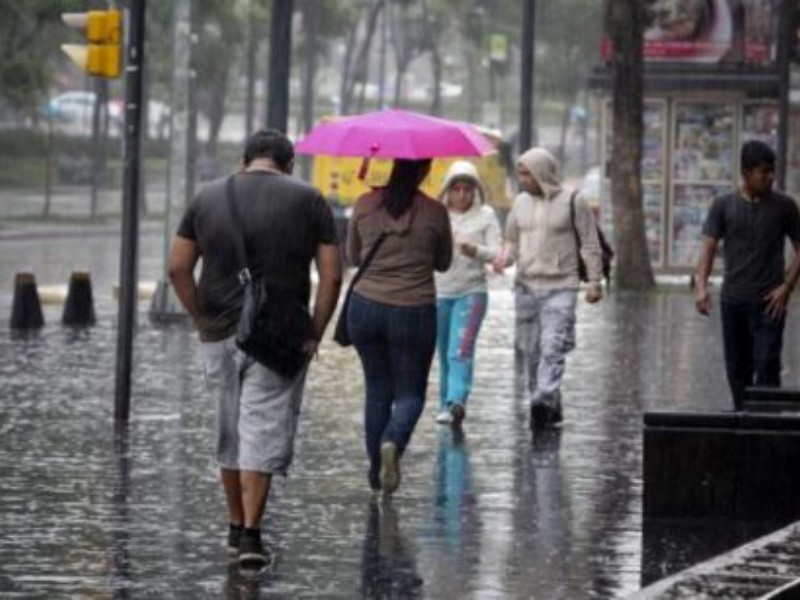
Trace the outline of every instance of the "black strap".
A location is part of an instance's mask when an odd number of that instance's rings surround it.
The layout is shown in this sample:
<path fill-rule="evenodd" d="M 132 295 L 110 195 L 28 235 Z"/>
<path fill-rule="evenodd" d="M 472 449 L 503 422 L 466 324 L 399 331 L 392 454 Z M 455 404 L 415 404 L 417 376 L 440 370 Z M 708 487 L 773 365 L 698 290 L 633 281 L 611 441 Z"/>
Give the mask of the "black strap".
<path fill-rule="evenodd" d="M 360 279 L 372 261 L 378 250 L 388 236 L 388 232 L 382 232 L 378 239 L 376 241 L 359 267 L 357 272 L 352 279 L 348 291 L 348 296 L 352 289 Z"/>
<path fill-rule="evenodd" d="M 233 227 L 233 237 L 241 268 L 238 275 L 241 283 L 243 284 L 252 279 L 247 258 L 247 255 L 241 218 L 236 200 L 234 176 L 230 175 L 226 181 L 226 195 L 229 206 L 231 220 Z"/>
<path fill-rule="evenodd" d="M 575 199 L 578 192 L 574 190 L 570 198 L 570 216 L 573 233 L 575 239 L 577 251 L 580 252 L 581 246 L 581 242 L 578 230 L 577 230 L 575 218 L 576 217 L 575 204 Z"/>

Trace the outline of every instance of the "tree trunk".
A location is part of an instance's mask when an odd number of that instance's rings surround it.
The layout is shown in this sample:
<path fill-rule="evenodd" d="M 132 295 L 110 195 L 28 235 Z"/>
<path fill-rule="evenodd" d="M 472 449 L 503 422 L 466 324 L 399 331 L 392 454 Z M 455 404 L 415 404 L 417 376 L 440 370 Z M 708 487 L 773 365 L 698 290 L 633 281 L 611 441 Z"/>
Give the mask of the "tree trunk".
<path fill-rule="evenodd" d="M 369 57 L 378 17 L 380 15 L 383 5 L 381 0 L 375 0 L 371 5 L 365 29 L 365 37 L 356 56 L 356 60 L 351 72 L 349 79 L 344 80 L 342 99 L 342 113 L 347 114 L 351 106 L 356 82 L 360 80 L 366 85 L 366 75 L 368 72 Z M 362 91 L 360 103 L 363 105 L 363 89 Z"/>
<path fill-rule="evenodd" d="M 406 65 L 402 65 L 398 63 L 397 66 L 395 76 L 395 85 L 393 103 L 393 108 L 400 108 L 401 106 L 402 93 L 403 81 L 405 75 L 406 69 Z"/>
<path fill-rule="evenodd" d="M 562 166 L 562 169 L 565 173 L 567 169 L 566 159 L 567 155 L 566 151 L 567 133 L 569 126 L 571 110 L 571 106 L 570 102 L 566 102 L 563 107 L 560 131 L 559 145 L 557 155 L 559 162 Z"/>
<path fill-rule="evenodd" d="M 443 66 L 443 62 L 438 47 L 434 44 L 431 50 L 431 58 L 433 77 L 433 96 L 430 109 L 430 113 L 434 115 L 442 115 L 442 103 L 441 86 Z"/>
<path fill-rule="evenodd" d="M 646 239 L 642 197 L 641 168 L 643 129 L 643 63 L 642 56 L 643 34 L 643 6 L 640 0 L 610 0 L 608 7 L 608 24 L 613 46 L 613 133 L 610 169 L 616 257 L 615 278 L 619 289 L 643 290 L 654 288 L 654 280 Z"/>
<path fill-rule="evenodd" d="M 443 65 L 443 61 L 437 42 L 439 38 L 437 30 L 436 20 L 431 13 L 426 0 L 422 0 L 422 12 L 426 39 L 429 45 L 433 80 L 432 99 L 430 109 L 430 113 L 434 115 L 441 115 L 442 111 L 442 99 L 441 88 Z"/>
<path fill-rule="evenodd" d="M 473 123 L 477 122 L 478 114 L 478 95 L 476 82 L 477 78 L 477 51 L 474 44 L 470 43 L 466 44 L 467 58 L 467 121 Z"/>
<path fill-rule="evenodd" d="M 340 84 L 339 103 L 339 114 L 346 114 L 346 108 L 349 104 L 349 90 L 351 75 L 353 67 L 353 57 L 355 53 L 355 49 L 357 38 L 358 25 L 356 25 L 348 32 L 342 69 L 342 76 Z"/>
<path fill-rule="evenodd" d="M 206 156 L 216 159 L 217 155 L 217 144 L 221 127 L 225 114 L 226 89 L 229 70 L 221 68 L 215 75 L 214 80 L 214 84 L 210 96 L 208 109 L 209 129 L 208 139 L 206 145 Z"/>

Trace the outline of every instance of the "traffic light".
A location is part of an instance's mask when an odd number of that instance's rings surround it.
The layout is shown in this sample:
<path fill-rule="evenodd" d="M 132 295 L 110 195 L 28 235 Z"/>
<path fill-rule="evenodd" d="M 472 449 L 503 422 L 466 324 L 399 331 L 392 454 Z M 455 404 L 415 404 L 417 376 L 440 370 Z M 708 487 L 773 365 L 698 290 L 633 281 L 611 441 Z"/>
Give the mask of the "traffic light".
<path fill-rule="evenodd" d="M 60 46 L 74 63 L 91 75 L 108 78 L 117 78 L 121 75 L 122 43 L 122 15 L 120 10 L 116 9 L 101 11 L 91 11 L 83 13 L 62 13 L 62 20 L 70 27 L 83 30 L 88 45 L 67 44 Z"/>

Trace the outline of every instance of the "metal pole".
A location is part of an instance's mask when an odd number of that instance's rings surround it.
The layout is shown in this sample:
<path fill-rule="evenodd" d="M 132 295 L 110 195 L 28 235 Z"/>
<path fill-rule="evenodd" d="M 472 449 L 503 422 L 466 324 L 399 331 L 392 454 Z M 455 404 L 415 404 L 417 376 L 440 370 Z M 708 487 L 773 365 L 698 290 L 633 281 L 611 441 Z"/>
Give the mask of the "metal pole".
<path fill-rule="evenodd" d="M 132 358 L 132 340 L 136 309 L 138 241 L 139 214 L 138 203 L 140 180 L 140 146 L 142 79 L 142 69 L 144 64 L 145 0 L 131 0 L 128 29 L 129 33 L 127 49 L 126 72 L 124 162 L 122 229 L 118 323 L 114 418 L 118 421 L 128 421 L 130 409 L 130 393 Z"/>
<path fill-rule="evenodd" d="M 100 140 L 101 111 L 105 109 L 104 102 L 105 98 L 102 92 L 103 82 L 101 78 L 95 77 L 93 81 L 95 100 L 93 104 L 91 128 L 92 132 L 92 155 L 90 179 L 90 215 L 93 220 L 97 216 L 98 208 L 98 192 L 100 172 L 99 164 L 101 159 Z"/>
<path fill-rule="evenodd" d="M 521 78 L 518 150 L 521 154 L 533 144 L 533 109 L 534 99 L 533 95 L 534 73 L 535 27 L 535 0 L 524 0 L 523 6 L 522 32 L 520 41 L 521 55 Z"/>
<path fill-rule="evenodd" d="M 43 211 L 43 216 L 48 217 L 50 213 L 52 199 L 54 151 L 53 117 L 48 114 L 47 119 L 47 134 L 46 153 L 45 176 L 45 199 Z"/>
<path fill-rule="evenodd" d="M 268 102 L 267 111 L 267 126 L 287 133 L 289 106 L 289 87 L 291 44 L 291 28 L 293 9 L 293 0 L 273 0 L 269 52 Z"/>
<path fill-rule="evenodd" d="M 248 26 L 248 35 L 246 51 L 246 73 L 245 118 L 244 138 L 246 139 L 253 131 L 254 118 L 255 98 L 256 66 L 256 55 L 258 44 L 258 20 L 256 17 L 258 11 L 257 0 L 250 0 Z"/>
<path fill-rule="evenodd" d="M 176 0 L 174 5 L 173 28 L 173 61 L 170 127 L 170 146 L 169 159 L 170 167 L 165 205 L 165 216 L 163 236 L 163 264 L 162 277 L 158 284 L 151 306 L 150 316 L 157 321 L 162 320 L 170 321 L 188 316 L 181 307 L 169 283 L 168 270 L 168 259 L 172 234 L 189 200 L 187 196 L 187 171 L 189 140 L 189 97 L 191 54 L 191 0 Z"/>
<path fill-rule="evenodd" d="M 777 55 L 777 65 L 780 79 L 779 88 L 779 113 L 776 185 L 781 190 L 786 190 L 790 105 L 789 99 L 790 85 L 790 58 L 791 46 L 794 42 L 794 26 L 796 14 L 795 2 L 791 0 L 783 0 L 780 5 L 780 13 L 782 17 L 779 25 Z"/>
<path fill-rule="evenodd" d="M 379 60 L 379 70 L 378 83 L 379 87 L 378 94 L 378 108 L 381 109 L 385 108 L 385 95 L 386 59 L 388 36 L 389 12 L 389 6 L 387 0 L 381 0 L 381 28 L 380 37 Z"/>

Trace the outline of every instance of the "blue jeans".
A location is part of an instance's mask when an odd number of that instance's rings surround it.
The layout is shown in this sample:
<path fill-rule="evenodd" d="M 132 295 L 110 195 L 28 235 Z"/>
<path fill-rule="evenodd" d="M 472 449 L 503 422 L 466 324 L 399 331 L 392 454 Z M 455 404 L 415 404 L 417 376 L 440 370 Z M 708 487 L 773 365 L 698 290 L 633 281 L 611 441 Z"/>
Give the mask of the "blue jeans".
<path fill-rule="evenodd" d="M 734 401 L 735 410 L 742 410 L 745 387 L 752 386 L 780 387 L 781 353 L 785 317 L 773 318 L 766 313 L 766 306 L 764 302 L 739 302 L 721 301 L 722 327 L 727 377 Z"/>
<path fill-rule="evenodd" d="M 441 298 L 437 300 L 437 345 L 440 369 L 440 409 L 444 410 L 455 404 L 466 404 L 472 386 L 474 366 L 474 356 L 477 337 L 487 309 L 488 295 L 485 291 L 452 298 Z"/>
<path fill-rule="evenodd" d="M 351 338 L 361 360 L 365 378 L 366 395 L 365 410 L 365 426 L 366 448 L 370 464 L 369 476 L 370 486 L 379 489 L 380 447 L 384 441 L 393 441 L 401 457 L 409 442 L 424 407 L 429 373 L 435 347 L 436 309 L 434 304 L 412 307 L 394 306 L 372 301 L 353 292 L 349 305 L 348 325 Z"/>

